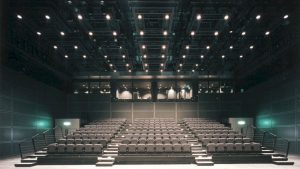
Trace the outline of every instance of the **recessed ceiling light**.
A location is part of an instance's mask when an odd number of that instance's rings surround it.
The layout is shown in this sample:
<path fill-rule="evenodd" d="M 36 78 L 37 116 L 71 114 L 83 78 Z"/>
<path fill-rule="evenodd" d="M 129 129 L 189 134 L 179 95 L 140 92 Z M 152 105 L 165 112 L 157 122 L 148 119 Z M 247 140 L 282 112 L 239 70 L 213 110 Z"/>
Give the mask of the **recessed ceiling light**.
<path fill-rule="evenodd" d="M 130 68 L 128 71 L 128 72 L 132 72 Z"/>
<path fill-rule="evenodd" d="M 68 58 L 68 55 L 64 55 L 65 58 Z"/>
<path fill-rule="evenodd" d="M 76 45 L 74 45 L 74 49 L 76 49 L 77 51 L 78 47 L 77 45 Z"/>
<path fill-rule="evenodd" d="M 123 55 L 122 54 L 122 58 L 125 58 L 127 56 Z"/>
<path fill-rule="evenodd" d="M 114 64 L 109 64 L 110 67 L 114 66 L 112 65 Z"/>
<path fill-rule="evenodd" d="M 40 35 L 41 37 L 42 33 L 38 31 L 39 32 L 36 32 L 39 37 Z"/>
<path fill-rule="evenodd" d="M 200 65 L 197 64 L 194 66 L 198 67 Z"/>
<path fill-rule="evenodd" d="M 61 36 L 65 36 L 65 34 L 62 30 L 60 33 Z"/>
<path fill-rule="evenodd" d="M 231 30 L 228 32 L 231 34 L 234 32 Z"/>
<path fill-rule="evenodd" d="M 115 31 L 113 31 L 113 36 L 117 36 L 117 32 Z"/>
<path fill-rule="evenodd" d="M 80 21 L 81 20 L 83 19 L 83 16 L 80 14 L 78 14 L 77 17 Z"/>
<path fill-rule="evenodd" d="M 169 15 L 167 13 L 165 16 L 165 20 L 169 20 Z"/>
<path fill-rule="evenodd" d="M 247 35 L 246 34 L 246 32 L 244 31 L 240 34 L 243 36 Z"/>
<path fill-rule="evenodd" d="M 144 35 L 144 31 L 140 31 L 140 35 L 143 36 Z"/>
<path fill-rule="evenodd" d="M 197 20 L 201 20 L 202 16 L 201 18 L 201 14 L 197 14 L 196 18 Z"/>
<path fill-rule="evenodd" d="M 163 35 L 166 36 L 168 35 L 168 32 L 167 31 L 163 31 Z"/>
<path fill-rule="evenodd" d="M 182 59 L 183 57 L 185 60 L 186 56 L 187 55 L 182 55 Z"/>
<path fill-rule="evenodd" d="M 163 69 L 161 69 L 160 72 L 163 72 Z"/>
<path fill-rule="evenodd" d="M 233 46 L 232 45 L 228 48 L 233 49 Z"/>
<path fill-rule="evenodd" d="M 67 4 L 72 4 L 72 1 L 70 0 L 66 1 L 69 3 Z"/>
<path fill-rule="evenodd" d="M 186 45 L 185 49 L 186 48 L 188 50 L 190 48 L 189 45 Z"/>
<path fill-rule="evenodd" d="M 126 67 L 129 67 L 129 64 L 127 62 Z"/>
<path fill-rule="evenodd" d="M 115 68 L 114 72 L 118 71 L 116 70 Z"/>
<path fill-rule="evenodd" d="M 93 32 L 90 31 L 89 34 L 89 36 L 93 36 Z"/>
<path fill-rule="evenodd" d="M 111 18 L 112 17 L 108 14 L 106 14 L 106 20 L 110 20 Z"/>
<path fill-rule="evenodd" d="M 122 49 L 122 46 L 119 46 L 119 49 Z"/>
<path fill-rule="evenodd" d="M 266 31 L 265 34 L 267 37 L 270 33 L 270 31 Z"/>
<path fill-rule="evenodd" d="M 206 49 L 209 50 L 210 48 L 210 46 L 206 46 Z"/>
<path fill-rule="evenodd" d="M 147 56 L 146 53 L 145 55 L 144 53 L 143 58 L 145 58 L 146 60 Z"/>
<path fill-rule="evenodd" d="M 238 57 L 243 58 L 243 55 L 241 55 Z"/>
<path fill-rule="evenodd" d="M 177 72 L 180 72 L 180 69 L 178 69 Z"/>
<path fill-rule="evenodd" d="M 58 49 L 57 45 L 54 45 L 53 47 L 54 49 Z"/>
<path fill-rule="evenodd" d="M 142 19 L 142 15 L 140 13 L 138 16 L 139 21 L 140 20 Z"/>
<path fill-rule="evenodd" d="M 166 45 L 162 45 L 162 49 L 166 49 Z"/>
<path fill-rule="evenodd" d="M 195 72 L 194 68 L 193 70 L 192 68 L 192 72 Z"/>
<path fill-rule="evenodd" d="M 191 36 L 194 36 L 195 34 L 195 32 L 193 31 L 191 31 Z"/>
<path fill-rule="evenodd" d="M 252 44 L 249 48 L 252 50 L 254 47 Z"/>
<path fill-rule="evenodd" d="M 283 15 L 285 16 L 282 18 L 287 19 L 288 19 L 289 15 L 285 14 L 287 15 Z"/>
<path fill-rule="evenodd" d="M 145 49 L 147 47 L 144 45 L 142 45 L 142 49 Z"/>
<path fill-rule="evenodd" d="M 19 14 L 17 14 L 17 18 L 21 20 L 22 19 L 24 18 Z"/>
<path fill-rule="evenodd" d="M 162 64 L 161 62 L 160 66 L 164 66 L 163 62 Z"/>
<path fill-rule="evenodd" d="M 216 30 L 214 33 L 215 36 L 218 36 L 219 34 L 218 30 L 217 32 Z"/>
<path fill-rule="evenodd" d="M 256 21 L 257 20 L 261 19 L 261 15 L 257 15 L 256 17 Z"/>
<path fill-rule="evenodd" d="M 225 57 L 225 55 L 220 56 L 222 57 L 223 60 Z"/>
<path fill-rule="evenodd" d="M 228 20 L 229 19 L 229 15 L 225 15 L 224 18 L 224 20 Z"/>
<path fill-rule="evenodd" d="M 180 63 L 179 66 L 182 67 L 184 65 Z"/>
<path fill-rule="evenodd" d="M 144 70 L 147 72 L 148 72 L 148 69 Z"/>
<path fill-rule="evenodd" d="M 146 63 L 143 65 L 146 67 L 149 65 Z"/>
<path fill-rule="evenodd" d="M 163 54 L 160 56 L 163 58 L 165 58 L 165 55 Z"/>
<path fill-rule="evenodd" d="M 203 59 L 204 57 L 204 55 L 201 55 L 200 58 Z"/>
<path fill-rule="evenodd" d="M 107 55 L 104 55 L 104 58 L 107 58 Z"/>
<path fill-rule="evenodd" d="M 85 55 L 81 56 L 85 59 L 88 57 Z"/>
<path fill-rule="evenodd" d="M 45 19 L 50 20 L 51 18 L 49 15 L 45 15 Z"/>

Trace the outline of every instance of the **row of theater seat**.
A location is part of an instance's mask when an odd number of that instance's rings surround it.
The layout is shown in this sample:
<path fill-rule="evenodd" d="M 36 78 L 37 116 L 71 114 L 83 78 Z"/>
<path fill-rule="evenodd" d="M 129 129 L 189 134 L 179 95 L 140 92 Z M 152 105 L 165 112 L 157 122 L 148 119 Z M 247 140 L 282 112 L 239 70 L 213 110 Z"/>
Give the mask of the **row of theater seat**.
<path fill-rule="evenodd" d="M 213 130 L 193 130 L 191 131 L 195 134 L 235 134 L 238 132 L 231 130 L 215 130 L 211 129 Z"/>
<path fill-rule="evenodd" d="M 153 135 L 155 134 L 124 134 L 120 136 L 123 138 L 153 138 L 151 139 L 158 138 L 184 138 L 189 136 L 186 134 L 170 134 L 166 133 L 162 134 L 160 133 L 156 133 L 158 134 Z"/>
<path fill-rule="evenodd" d="M 170 138 L 158 139 L 149 139 L 142 138 L 138 139 L 124 139 L 120 142 L 123 144 L 130 144 L 128 143 L 134 144 L 138 144 L 136 143 L 143 144 L 170 144 L 170 143 L 174 144 L 178 143 L 182 144 L 186 144 L 188 143 L 187 139 L 183 138 L 179 139 L 180 138 L 174 138 L 168 139 Z"/>
<path fill-rule="evenodd" d="M 108 142 L 108 140 L 104 139 L 59 139 L 58 142 L 60 144 L 103 144 L 101 145 L 106 146 Z"/>
<path fill-rule="evenodd" d="M 202 144 L 204 146 L 210 143 L 250 143 L 250 138 L 203 138 L 199 140 Z"/>
<path fill-rule="evenodd" d="M 67 135 L 67 137 L 65 138 L 70 139 L 106 139 L 108 140 L 112 138 L 113 136 L 113 134 L 76 134 L 72 135 Z"/>
<path fill-rule="evenodd" d="M 120 144 L 119 147 L 119 153 L 164 153 L 162 152 L 169 153 L 187 153 L 191 152 L 191 146 L 188 144 Z"/>
<path fill-rule="evenodd" d="M 157 130 L 155 131 L 151 130 L 153 131 L 149 130 L 151 131 L 139 130 L 133 130 L 129 131 L 125 131 L 122 133 L 135 134 L 149 134 L 147 135 L 152 134 L 181 134 L 186 132 L 182 130 Z"/>
<path fill-rule="evenodd" d="M 209 143 L 207 146 L 207 152 L 260 152 L 261 150 L 260 144 L 258 143 L 224 143 Z"/>
<path fill-rule="evenodd" d="M 242 135 L 240 134 L 198 134 L 196 135 L 198 139 L 207 138 L 242 138 Z"/>
<path fill-rule="evenodd" d="M 59 144 L 56 143 L 48 145 L 48 149 L 47 152 L 50 153 L 98 153 L 96 154 L 102 153 L 103 145 L 99 144 Z"/>

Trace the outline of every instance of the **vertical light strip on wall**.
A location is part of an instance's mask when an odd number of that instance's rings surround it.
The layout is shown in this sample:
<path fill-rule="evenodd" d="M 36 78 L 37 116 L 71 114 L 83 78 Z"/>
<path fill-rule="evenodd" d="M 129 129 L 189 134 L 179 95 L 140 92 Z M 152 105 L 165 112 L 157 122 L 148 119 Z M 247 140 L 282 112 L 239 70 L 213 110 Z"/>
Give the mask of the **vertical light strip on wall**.
<path fill-rule="evenodd" d="M 131 110 L 132 120 L 132 124 L 133 122 L 133 102 L 131 102 Z"/>
<path fill-rule="evenodd" d="M 153 118 L 156 118 L 156 103 L 154 101 L 153 107 L 154 105 L 153 110 Z"/>
<path fill-rule="evenodd" d="M 177 103 L 175 103 L 175 118 L 176 122 L 178 122 L 177 119 Z"/>

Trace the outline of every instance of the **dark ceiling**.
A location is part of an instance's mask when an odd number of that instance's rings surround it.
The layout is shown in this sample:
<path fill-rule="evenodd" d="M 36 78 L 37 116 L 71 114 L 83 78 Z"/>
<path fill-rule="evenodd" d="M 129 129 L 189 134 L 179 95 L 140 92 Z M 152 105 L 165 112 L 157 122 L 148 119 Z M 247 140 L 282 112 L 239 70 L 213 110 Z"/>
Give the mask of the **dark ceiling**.
<path fill-rule="evenodd" d="M 160 75 L 169 76 L 184 75 L 195 77 L 202 75 L 213 75 L 219 77 L 230 77 L 236 79 L 246 79 L 263 72 L 265 76 L 269 76 L 293 66 L 295 55 L 292 51 L 296 44 L 293 31 L 298 29 L 294 13 L 297 9 L 294 1 L 279 0 L 144 0 L 17 0 L 11 0 L 8 5 L 7 34 L 9 54 L 5 64 L 25 72 L 46 78 L 57 78 L 63 81 L 90 76 L 105 77 L 128 75 Z"/>

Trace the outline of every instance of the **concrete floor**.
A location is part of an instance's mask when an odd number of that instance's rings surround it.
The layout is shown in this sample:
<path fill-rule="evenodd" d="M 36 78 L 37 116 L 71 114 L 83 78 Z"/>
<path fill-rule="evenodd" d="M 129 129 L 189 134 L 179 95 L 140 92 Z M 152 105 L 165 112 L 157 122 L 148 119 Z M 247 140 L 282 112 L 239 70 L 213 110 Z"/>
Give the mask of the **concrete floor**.
<path fill-rule="evenodd" d="M 300 169 L 300 156 L 289 155 L 289 161 L 293 161 L 296 163 L 292 166 L 283 166 L 271 164 L 216 164 L 213 166 L 198 166 L 194 164 L 184 164 L 168 165 L 170 164 L 164 165 L 115 165 L 111 167 L 107 167 L 105 168 L 118 169 L 131 169 L 135 168 L 152 169 L 156 167 L 167 169 L 194 169 L 198 168 L 205 169 L 274 169 L 278 168 L 285 169 Z M 94 165 L 62 165 L 64 166 L 58 165 L 38 165 L 30 168 L 37 169 L 61 169 L 62 167 L 65 169 L 92 169 L 99 168 Z M 22 167 L 15 167 L 14 164 L 20 162 L 20 158 L 15 157 L 13 158 L 0 159 L 0 169 L 5 169 L 20 168 Z"/>

